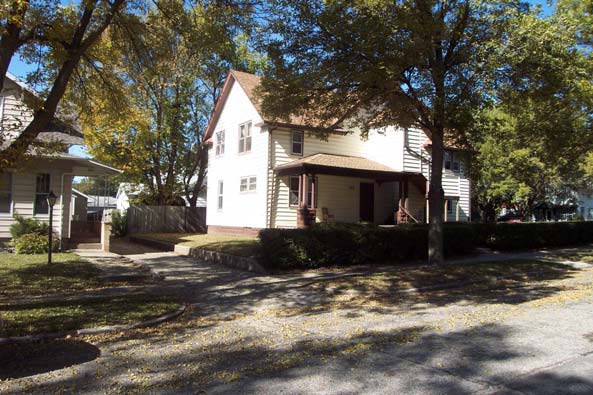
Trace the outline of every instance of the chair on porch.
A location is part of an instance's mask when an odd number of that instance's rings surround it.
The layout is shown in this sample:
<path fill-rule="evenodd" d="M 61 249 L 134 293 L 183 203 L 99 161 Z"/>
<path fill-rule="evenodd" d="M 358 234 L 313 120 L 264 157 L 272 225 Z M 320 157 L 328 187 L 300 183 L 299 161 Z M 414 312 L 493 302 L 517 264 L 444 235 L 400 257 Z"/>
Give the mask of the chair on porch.
<path fill-rule="evenodd" d="M 335 222 L 335 217 L 334 215 L 329 213 L 329 211 L 327 207 L 322 207 L 322 222 L 326 223 L 331 222 Z"/>

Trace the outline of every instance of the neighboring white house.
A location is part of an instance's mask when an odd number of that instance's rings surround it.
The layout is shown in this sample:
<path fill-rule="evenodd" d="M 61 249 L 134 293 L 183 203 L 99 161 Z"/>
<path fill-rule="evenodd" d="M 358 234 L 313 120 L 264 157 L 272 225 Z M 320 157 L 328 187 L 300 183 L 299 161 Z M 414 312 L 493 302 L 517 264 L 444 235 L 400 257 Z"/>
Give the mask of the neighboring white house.
<path fill-rule="evenodd" d="M 46 199 L 51 190 L 58 197 L 53 214 L 53 226 L 61 240 L 67 241 L 71 236 L 70 225 L 72 217 L 71 212 L 72 180 L 74 176 L 88 176 L 113 175 L 120 171 L 89 159 L 67 153 L 70 146 L 83 144 L 83 137 L 79 128 L 56 118 L 47 130 L 39 135 L 38 140 L 62 143 L 62 149 L 50 155 L 32 154 L 30 160 L 13 169 L 0 169 L 0 239 L 10 239 L 9 226 L 14 223 L 13 215 L 17 214 L 45 221 L 49 221 L 49 210 Z M 0 94 L 0 135 L 4 139 L 3 146 L 7 146 L 24 128 L 31 121 L 34 107 L 41 102 L 36 93 L 8 72 Z"/>
<path fill-rule="evenodd" d="M 229 231 L 233 228 L 292 228 L 306 225 L 312 221 L 356 222 L 361 221 L 379 224 L 391 224 L 395 222 L 425 222 L 427 215 L 427 181 L 429 177 L 430 140 L 424 132 L 416 128 L 407 129 L 395 127 L 372 131 L 366 140 L 361 139 L 359 133 L 333 130 L 326 141 L 315 137 L 297 120 L 286 122 L 271 122 L 262 117 L 256 91 L 261 77 L 237 71 L 230 71 L 206 132 L 206 141 L 209 147 L 207 194 L 207 224 L 210 232 Z M 445 153 L 443 184 L 446 200 L 445 221 L 468 221 L 470 217 L 470 181 L 465 172 L 465 166 L 458 151 L 451 149 Z"/>

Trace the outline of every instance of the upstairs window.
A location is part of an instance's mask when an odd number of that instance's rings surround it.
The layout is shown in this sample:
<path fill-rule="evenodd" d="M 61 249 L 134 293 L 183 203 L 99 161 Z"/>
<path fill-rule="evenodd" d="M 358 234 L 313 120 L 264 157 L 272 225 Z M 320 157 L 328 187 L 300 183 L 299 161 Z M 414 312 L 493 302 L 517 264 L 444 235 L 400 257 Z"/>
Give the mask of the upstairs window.
<path fill-rule="evenodd" d="M 239 126 L 239 153 L 245 153 L 251 151 L 251 146 L 252 138 L 251 133 L 252 123 L 248 122 Z"/>
<path fill-rule="evenodd" d="M 224 131 L 220 131 L 216 133 L 215 141 L 216 147 L 216 155 L 219 156 L 224 154 L 225 148 L 225 133 Z"/>
<path fill-rule="evenodd" d="M 50 175 L 46 173 L 38 174 L 36 180 L 36 190 L 34 206 L 34 215 L 44 214 L 48 214 L 49 210 L 47 200 L 50 190 Z"/>
<path fill-rule="evenodd" d="M 455 172 L 459 172 L 460 170 L 460 162 L 458 157 L 453 152 L 449 151 L 445 151 L 444 154 L 444 169 L 449 170 L 451 170 Z"/>
<path fill-rule="evenodd" d="M 4 172 L 6 173 L 0 173 L 0 213 L 6 213 L 11 214 L 12 196 L 12 173 Z"/>
<path fill-rule="evenodd" d="M 250 177 L 242 177 L 240 180 L 240 192 L 255 192 L 256 190 L 256 179 L 255 175 Z"/>
<path fill-rule="evenodd" d="M 304 141 L 304 135 L 303 131 L 292 131 L 291 136 L 291 153 L 294 155 L 303 155 Z"/>

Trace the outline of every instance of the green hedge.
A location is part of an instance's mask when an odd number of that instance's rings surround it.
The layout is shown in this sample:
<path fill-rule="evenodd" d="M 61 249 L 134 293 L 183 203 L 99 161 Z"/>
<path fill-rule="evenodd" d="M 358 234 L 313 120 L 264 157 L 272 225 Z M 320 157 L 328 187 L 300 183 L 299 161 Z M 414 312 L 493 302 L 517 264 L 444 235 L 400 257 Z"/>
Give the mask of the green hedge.
<path fill-rule="evenodd" d="M 269 269 L 314 268 L 328 266 L 345 266 L 375 262 L 400 262 L 427 258 L 428 231 L 427 225 L 401 225 L 390 228 L 385 228 L 368 225 L 346 224 L 319 224 L 310 229 L 263 229 L 259 234 L 261 243 L 260 262 Z M 468 225 L 447 225 L 444 232 L 445 244 L 445 254 L 449 256 L 469 253 L 473 248 L 473 229 Z"/>
<path fill-rule="evenodd" d="M 474 244 L 478 246 L 483 246 L 491 248 L 495 250 L 517 250 L 547 247 L 560 247 L 593 242 L 593 222 L 551 222 L 549 223 L 496 223 L 482 224 L 478 223 L 470 225 L 475 228 L 474 239 Z"/>
<path fill-rule="evenodd" d="M 310 229 L 263 229 L 259 234 L 261 243 L 260 262 L 270 270 L 300 269 L 330 266 L 346 266 L 367 263 L 398 263 L 427 258 L 428 232 L 428 225 L 400 225 L 390 228 L 353 224 L 318 224 Z M 593 222 L 559 222 L 554 223 L 449 223 L 444 225 L 444 235 L 445 257 L 458 256 L 470 253 L 477 247 L 488 247 L 494 250 L 516 250 L 546 247 L 558 247 L 593 242 Z"/>

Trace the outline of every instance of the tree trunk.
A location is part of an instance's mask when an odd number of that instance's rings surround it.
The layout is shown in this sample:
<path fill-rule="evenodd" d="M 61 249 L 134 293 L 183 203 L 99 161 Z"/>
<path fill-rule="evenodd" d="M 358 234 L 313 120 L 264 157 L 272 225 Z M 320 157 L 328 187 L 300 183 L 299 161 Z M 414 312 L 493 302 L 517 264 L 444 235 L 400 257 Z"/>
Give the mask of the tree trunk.
<path fill-rule="evenodd" d="M 12 58 L 22 44 L 21 39 L 21 35 L 22 27 L 12 22 L 8 22 L 5 27 L 5 30 L 0 37 L 0 89 L 3 87 L 5 76 L 11 62 Z M 22 19 L 24 20 L 29 7 L 29 0 L 18 2 L 12 0 L 8 19 L 14 18 L 18 20 Z"/>
<path fill-rule="evenodd" d="M 428 258 L 429 264 L 434 264 L 438 265 L 444 263 L 443 226 L 444 196 L 444 192 L 442 188 L 442 171 L 444 146 L 443 141 L 443 129 L 432 132 L 432 154 L 431 171 L 429 191 L 429 224 L 428 247 Z"/>

